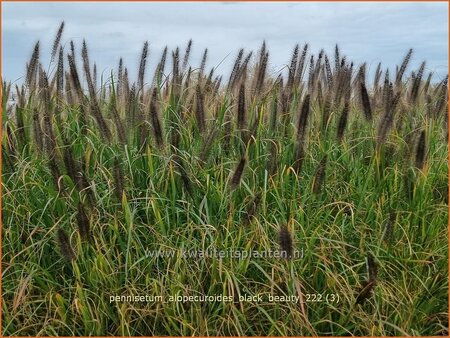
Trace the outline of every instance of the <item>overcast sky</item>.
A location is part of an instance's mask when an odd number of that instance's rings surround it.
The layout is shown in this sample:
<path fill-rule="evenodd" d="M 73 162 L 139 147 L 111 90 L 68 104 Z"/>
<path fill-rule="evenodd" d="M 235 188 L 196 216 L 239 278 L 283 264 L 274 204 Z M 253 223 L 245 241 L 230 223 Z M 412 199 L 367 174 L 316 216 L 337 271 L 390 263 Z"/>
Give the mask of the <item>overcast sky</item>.
<path fill-rule="evenodd" d="M 410 71 L 423 60 L 427 60 L 427 69 L 436 73 L 435 80 L 443 78 L 448 73 L 448 3 L 441 3 L 280 3 L 151 3 L 102 3 L 70 2 L 57 3 L 35 2 L 24 3 L 2 2 L 2 75 L 4 79 L 21 82 L 25 71 L 25 65 L 37 40 L 41 40 L 43 65 L 49 67 L 49 56 L 55 34 L 61 21 L 66 23 L 62 41 L 63 45 L 72 39 L 79 48 L 83 38 L 87 40 L 91 62 L 96 61 L 98 69 L 107 73 L 116 66 L 121 55 L 132 76 L 137 73 L 139 58 L 144 41 L 149 40 L 149 65 L 154 67 L 165 45 L 174 48 L 179 45 L 183 51 L 190 37 L 194 40 L 191 63 L 194 67 L 198 66 L 204 47 L 209 49 L 208 68 L 219 65 L 217 72 L 227 75 L 239 48 L 256 51 L 265 39 L 270 51 L 270 71 L 275 74 L 287 64 L 295 44 L 308 42 L 314 55 L 322 48 L 331 55 L 336 43 L 340 46 L 341 52 L 357 64 L 367 61 L 369 69 L 373 70 L 379 62 L 394 70 L 409 48 L 414 48 Z M 147 72 L 147 81 L 151 81 L 152 73 Z"/>

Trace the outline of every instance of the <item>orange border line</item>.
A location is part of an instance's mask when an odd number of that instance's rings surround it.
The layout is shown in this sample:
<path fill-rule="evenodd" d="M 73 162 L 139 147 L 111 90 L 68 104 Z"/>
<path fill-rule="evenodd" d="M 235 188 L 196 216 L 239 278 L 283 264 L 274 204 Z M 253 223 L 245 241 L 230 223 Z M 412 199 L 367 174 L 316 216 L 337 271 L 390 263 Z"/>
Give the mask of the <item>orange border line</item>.
<path fill-rule="evenodd" d="M 277 3 L 298 2 L 296 3 L 309 2 L 315 3 L 322 2 L 326 2 L 330 3 L 335 2 L 349 3 L 354 2 L 358 2 L 362 3 L 366 2 L 383 3 L 381 2 L 392 3 L 437 3 L 444 2 L 448 3 L 450 0 L 396 0 L 392 1 L 386 0 L 300 0 L 283 0 L 285 1 L 274 0 L 208 0 L 203 1 L 197 0 L 130 0 L 63 0 L 1 0 L 0 2 L 30 2 L 34 3 L 38 2 L 49 2 L 53 3 L 60 2 L 90 2 L 94 3 L 103 2 L 128 2 L 132 3 L 143 2 L 165 2 L 169 3 L 186 2 L 191 2 L 196 3 L 200 2 L 209 3 L 237 2 L 262 3 L 262 2 L 269 3 Z"/>
<path fill-rule="evenodd" d="M 2 323 L 3 317 L 2 311 L 3 305 L 3 299 L 2 278 L 3 274 L 2 269 L 3 264 L 2 257 L 3 257 L 2 250 L 2 219 L 3 221 L 2 202 L 2 170 L 3 166 L 2 165 L 2 151 L 0 151 L 0 294 L 1 292 L 0 299 L 0 336 L 3 336 L 3 327 Z M 3 19 L 2 12 L 2 1 L 0 1 L 0 82 L 1 88 L 0 90 L 2 95 L 0 97 L 0 111 L 3 121 L 3 101 L 2 103 L 3 97 L 3 92 L 2 61 L 2 17 Z M 0 144 L 3 139 L 3 124 L 0 129 Z"/>
<path fill-rule="evenodd" d="M 447 314 L 448 318 L 447 325 L 449 325 L 450 321 L 450 313 L 449 309 L 450 303 L 450 260 L 450 217 L 448 217 L 447 231 L 448 249 L 447 255 L 448 265 L 448 272 L 447 279 L 448 285 Z M 447 83 L 448 90 L 447 95 L 447 117 L 449 116 L 450 108 L 450 88 Z M 450 2 L 447 5 L 447 10 L 448 28 L 447 35 L 449 34 L 450 28 Z M 448 45 L 447 64 L 448 69 L 450 69 L 450 50 L 449 37 L 448 35 L 447 40 Z M 448 151 L 450 148 L 450 127 L 447 121 L 448 143 Z M 447 192 L 450 197 L 450 175 L 448 175 L 448 190 Z M 450 168 L 450 158 L 448 152 L 447 165 L 448 173 Z M 450 215 L 450 203 L 447 208 Z M 447 326 L 447 331 L 449 328 Z"/>

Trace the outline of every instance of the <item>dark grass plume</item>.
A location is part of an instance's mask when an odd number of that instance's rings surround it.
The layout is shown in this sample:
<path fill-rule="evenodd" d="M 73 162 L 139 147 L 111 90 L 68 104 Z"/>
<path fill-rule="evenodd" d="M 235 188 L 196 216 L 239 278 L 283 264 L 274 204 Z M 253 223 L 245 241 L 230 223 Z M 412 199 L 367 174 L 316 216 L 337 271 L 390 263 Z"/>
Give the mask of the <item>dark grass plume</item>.
<path fill-rule="evenodd" d="M 341 142 L 343 138 L 346 128 L 348 121 L 349 108 L 349 104 L 350 103 L 346 102 L 342 111 L 339 118 L 337 129 L 337 138 L 338 142 Z"/>
<path fill-rule="evenodd" d="M 180 70 L 180 64 L 179 49 L 178 46 L 174 52 L 172 52 L 172 80 L 170 84 L 171 84 L 171 95 L 173 102 L 177 105 L 178 105 L 181 93 L 181 89 L 182 77 Z"/>
<path fill-rule="evenodd" d="M 123 69 L 122 86 L 122 95 L 125 102 L 129 102 L 130 100 L 130 94 L 131 90 L 130 86 L 130 82 L 128 78 L 128 69 L 126 66 L 124 70 Z"/>
<path fill-rule="evenodd" d="M 79 101 L 83 100 L 83 95 L 84 97 L 83 91 L 76 66 L 75 61 L 75 60 L 72 55 L 68 54 L 67 56 L 69 65 L 71 81 L 73 85 L 74 89 L 77 94 Z"/>
<path fill-rule="evenodd" d="M 87 241 L 91 241 L 90 225 L 90 221 L 85 209 L 84 204 L 80 202 L 78 203 L 77 214 L 77 223 L 78 229 L 81 239 Z"/>
<path fill-rule="evenodd" d="M 53 127 L 52 111 L 50 108 L 50 100 L 49 95 L 48 80 L 45 72 L 41 68 L 39 79 L 39 87 L 41 88 L 43 109 L 43 117 L 44 145 L 48 156 L 51 161 L 56 161 L 57 153 L 57 141 Z"/>
<path fill-rule="evenodd" d="M 366 260 L 368 273 L 368 279 L 363 282 L 356 299 L 356 304 L 363 304 L 372 294 L 372 292 L 377 282 L 378 267 L 372 255 L 369 253 Z"/>
<path fill-rule="evenodd" d="M 375 71 L 374 81 L 373 86 L 373 88 L 375 92 L 378 91 L 379 87 L 380 80 L 382 76 L 381 63 L 382 62 L 378 63 L 377 67 Z"/>
<path fill-rule="evenodd" d="M 56 77 L 56 91 L 58 99 L 60 100 L 63 98 L 64 84 L 64 77 L 65 79 L 64 72 L 64 55 L 62 45 L 59 50 L 58 63 Z"/>
<path fill-rule="evenodd" d="M 334 60 L 335 62 L 335 72 L 338 72 L 340 69 L 341 58 L 340 57 L 340 50 L 337 44 L 335 46 Z"/>
<path fill-rule="evenodd" d="M 211 151 L 211 149 L 217 136 L 219 131 L 217 128 L 213 128 L 209 133 L 208 137 L 206 139 L 203 144 L 202 149 L 199 156 L 201 161 L 203 162 L 207 162 L 209 156 Z"/>
<path fill-rule="evenodd" d="M 177 123 L 172 122 L 172 126 L 170 132 L 170 143 L 172 152 L 176 152 L 180 147 L 181 138 L 181 134 L 179 126 Z"/>
<path fill-rule="evenodd" d="M 318 106 L 322 109 L 324 105 L 324 96 L 323 92 L 322 85 L 319 81 L 316 86 L 316 99 Z"/>
<path fill-rule="evenodd" d="M 384 79 L 384 83 L 382 89 L 382 100 L 383 106 L 385 110 L 388 110 L 393 94 L 393 87 L 391 82 L 390 81 L 390 76 L 389 69 L 386 69 Z"/>
<path fill-rule="evenodd" d="M 303 142 L 299 142 L 297 141 L 295 145 L 295 149 L 294 156 L 293 165 L 292 165 L 296 173 L 298 174 L 301 172 L 303 165 L 306 153 L 305 150 L 305 146 Z"/>
<path fill-rule="evenodd" d="M 27 132 L 27 128 L 25 127 L 24 118 L 24 109 L 18 105 L 16 107 L 16 130 L 18 142 L 20 144 L 20 148 L 24 148 L 28 143 Z"/>
<path fill-rule="evenodd" d="M 90 109 L 93 114 L 93 115 L 97 122 L 102 135 L 105 139 L 106 141 L 110 141 L 112 137 L 111 131 L 110 130 L 104 118 L 103 117 L 101 110 L 96 100 L 93 100 L 90 105 Z"/>
<path fill-rule="evenodd" d="M 73 40 L 71 40 L 70 43 L 70 53 L 72 54 L 70 54 L 73 59 L 75 59 L 75 46 Z"/>
<path fill-rule="evenodd" d="M 130 130 L 133 130 L 136 124 L 136 114 L 138 103 L 137 105 L 136 86 L 133 82 L 133 84 L 130 89 L 126 90 L 127 95 L 125 97 L 126 103 L 125 101 L 126 107 L 126 117 L 127 125 Z M 127 74 L 127 70 L 125 70 L 125 74 Z M 125 80 L 124 83 L 126 83 Z"/>
<path fill-rule="evenodd" d="M 118 96 L 120 97 L 122 94 L 122 90 L 123 72 L 123 61 L 122 56 L 119 60 L 119 63 L 117 72 L 116 91 Z"/>
<path fill-rule="evenodd" d="M 308 120 L 310 113 L 310 94 L 307 94 L 303 101 L 303 102 L 298 122 L 297 134 L 297 138 L 301 143 L 305 140 L 308 121 Z"/>
<path fill-rule="evenodd" d="M 269 56 L 269 52 L 266 49 L 266 45 L 265 40 L 260 50 L 260 55 L 258 63 L 258 65 L 256 73 L 256 80 L 254 90 L 255 95 L 256 95 L 260 94 L 263 88 L 265 79 L 266 77 L 266 71 L 268 63 Z"/>
<path fill-rule="evenodd" d="M 422 130 L 419 137 L 416 148 L 415 157 L 415 163 L 416 167 L 420 170 L 422 170 L 424 166 L 426 154 L 426 134 L 425 130 Z"/>
<path fill-rule="evenodd" d="M 81 171 L 80 170 L 78 166 L 78 164 L 75 160 L 71 146 L 67 140 L 64 140 L 64 146 L 62 150 L 63 154 L 63 160 L 66 170 L 67 175 L 74 181 L 72 182 L 77 182 L 77 172 Z M 80 191 L 81 190 L 85 187 L 78 187 Z"/>
<path fill-rule="evenodd" d="M 388 244 L 389 243 L 391 242 L 393 233 L 393 229 L 397 215 L 396 212 L 391 212 L 387 221 L 386 220 L 385 229 L 383 235 L 383 241 Z"/>
<path fill-rule="evenodd" d="M 332 104 L 331 91 L 329 91 L 325 96 L 324 102 L 322 110 L 322 119 L 321 126 L 322 130 L 326 132 L 327 131 L 327 127 L 329 122 L 332 109 Z"/>
<path fill-rule="evenodd" d="M 150 117 L 153 130 L 153 134 L 156 141 L 157 145 L 161 147 L 164 143 L 163 138 L 161 123 L 159 119 L 159 115 L 157 101 L 157 90 L 155 87 L 153 90 L 150 106 Z"/>
<path fill-rule="evenodd" d="M 40 120 L 39 112 L 37 108 L 33 108 L 33 134 L 35 143 L 39 152 L 43 152 L 44 150 L 43 137 L 43 133 L 41 125 Z"/>
<path fill-rule="evenodd" d="M 213 66 L 210 70 L 210 71 L 207 78 L 206 77 L 205 89 L 207 89 L 211 88 L 212 83 L 215 70 L 215 69 Z"/>
<path fill-rule="evenodd" d="M 375 261 L 373 256 L 369 253 L 367 257 L 367 261 L 368 277 L 369 280 L 375 280 L 377 279 L 378 271 L 378 267 Z"/>
<path fill-rule="evenodd" d="M 240 160 L 237 166 L 236 167 L 231 179 L 231 188 L 233 189 L 237 187 L 240 183 L 242 178 L 246 163 L 246 159 L 243 155 Z"/>
<path fill-rule="evenodd" d="M 148 143 L 148 139 L 150 134 L 149 125 L 147 117 L 146 111 L 142 104 L 140 104 L 138 110 L 138 114 L 139 120 L 137 124 L 137 130 L 136 134 L 137 138 L 136 139 L 138 146 L 141 151 L 145 150 Z"/>
<path fill-rule="evenodd" d="M 385 94 L 386 96 L 385 111 L 378 128 L 377 143 L 378 148 L 386 141 L 387 135 L 391 128 L 393 124 L 396 109 L 400 99 L 401 92 L 397 92 L 394 96 L 393 90 L 393 86 L 391 82 L 387 89 Z"/>
<path fill-rule="evenodd" d="M 288 81 L 287 79 L 286 89 L 288 93 L 288 98 L 290 101 L 290 96 L 292 92 L 294 84 L 297 65 L 298 63 L 299 48 L 299 44 L 297 44 L 294 48 L 291 59 L 290 65 L 288 71 Z"/>
<path fill-rule="evenodd" d="M 44 109 L 44 113 L 48 114 L 50 116 L 53 112 L 51 108 L 50 94 L 50 90 L 48 78 L 46 73 L 43 69 L 41 64 L 40 66 L 39 71 L 39 77 L 38 82 L 40 93 L 39 99 L 41 103 L 41 107 Z"/>
<path fill-rule="evenodd" d="M 199 77 L 200 79 L 203 75 L 205 70 L 206 64 L 208 53 L 208 49 L 205 49 L 203 54 L 199 69 Z"/>
<path fill-rule="evenodd" d="M 117 135 L 118 139 L 121 144 L 126 144 L 127 142 L 127 138 L 126 134 L 125 127 L 119 113 L 117 108 L 117 104 L 115 95 L 112 95 L 109 106 L 110 112 L 113 118 L 115 126 L 116 126 Z"/>
<path fill-rule="evenodd" d="M 326 76 L 328 89 L 333 87 L 333 73 L 331 67 L 331 65 L 329 59 L 327 55 L 325 55 L 324 61 Z"/>
<path fill-rule="evenodd" d="M 56 158 L 49 158 L 48 160 L 48 164 L 53 180 L 54 187 L 59 190 L 60 190 L 61 187 L 60 182 L 61 172 L 58 163 L 55 159 Z"/>
<path fill-rule="evenodd" d="M 61 39 L 64 28 L 65 22 L 64 24 L 64 20 L 60 25 L 60 26 L 57 32 L 53 45 L 51 55 L 51 59 L 50 63 L 52 63 L 53 62 L 57 52 Z"/>
<path fill-rule="evenodd" d="M 434 114 L 436 118 L 440 118 L 443 114 L 446 122 L 448 118 L 448 74 L 444 79 L 438 86 L 435 91 L 435 96 L 437 96 L 436 108 L 435 109 L 435 114 Z M 448 128 L 446 128 L 447 132 Z"/>
<path fill-rule="evenodd" d="M 367 89 L 364 83 L 361 83 L 360 86 L 360 93 L 362 106 L 364 114 L 365 117 L 367 121 L 371 121 L 372 119 L 372 110 L 369 96 L 367 90 Z"/>
<path fill-rule="evenodd" d="M 65 88 L 64 86 L 65 94 L 67 99 L 67 103 L 72 106 L 75 106 L 77 101 L 77 96 L 72 87 L 70 76 L 70 75 L 67 71 L 64 76 L 65 78 Z"/>
<path fill-rule="evenodd" d="M 361 83 L 365 84 L 366 82 L 367 65 L 368 64 L 364 62 L 359 68 L 358 72 L 357 77 L 355 80 L 355 82 L 362 84 Z"/>
<path fill-rule="evenodd" d="M 182 157 L 176 154 L 175 153 L 173 162 L 174 161 L 175 165 L 179 172 L 183 187 L 188 194 L 192 197 L 193 195 L 193 189 L 189 173 L 188 172 L 185 162 Z"/>
<path fill-rule="evenodd" d="M 317 58 L 317 62 L 315 63 L 313 75 L 313 90 L 315 90 L 318 83 L 319 78 L 321 70 L 322 70 L 322 62 L 324 54 L 324 50 L 322 49 L 321 49 Z"/>
<path fill-rule="evenodd" d="M 141 56 L 139 68 L 138 77 L 138 87 L 140 94 L 141 102 L 143 101 L 144 81 L 146 67 L 148 52 L 148 42 L 147 40 L 144 44 Z"/>
<path fill-rule="evenodd" d="M 281 95 L 283 94 L 281 88 L 280 83 L 278 80 L 277 88 L 274 92 L 272 96 L 271 112 L 270 117 L 270 128 L 272 132 L 274 132 L 276 128 L 278 118 L 279 106 L 279 96 L 283 96 Z M 283 100 L 283 99 L 284 98 L 280 99 Z"/>
<path fill-rule="evenodd" d="M 242 82 L 239 88 L 238 102 L 237 109 L 237 125 L 238 129 L 245 129 L 246 125 L 246 109 L 245 88 L 245 84 L 243 83 Z"/>
<path fill-rule="evenodd" d="M 188 67 L 190 68 L 186 71 L 186 77 L 184 83 L 184 88 L 189 88 L 191 83 L 192 67 Z"/>
<path fill-rule="evenodd" d="M 36 75 L 38 68 L 40 51 L 40 47 L 39 40 L 35 45 L 31 58 L 28 64 L 27 70 L 26 81 L 27 85 L 32 88 L 35 80 L 36 79 Z"/>
<path fill-rule="evenodd" d="M 422 79 L 426 64 L 425 60 L 421 64 L 416 76 L 414 78 L 412 83 L 412 87 L 410 93 L 410 103 L 415 104 L 417 100 L 419 95 L 419 91 L 422 83 Z"/>
<path fill-rule="evenodd" d="M 315 73 L 314 72 L 315 68 L 315 64 L 314 55 L 312 55 L 311 54 L 309 63 L 308 82 L 308 88 L 310 93 L 313 93 L 314 85 L 314 77 Z"/>
<path fill-rule="evenodd" d="M 188 63 L 191 51 L 192 45 L 192 40 L 191 38 L 188 42 L 185 52 L 182 64 L 182 71 L 184 72 Z"/>
<path fill-rule="evenodd" d="M 395 79 L 396 87 L 398 87 L 401 83 L 402 79 L 410 60 L 413 52 L 413 51 L 412 47 L 407 53 L 404 58 L 400 67 L 396 74 L 396 81 Z"/>
<path fill-rule="evenodd" d="M 96 98 L 96 94 L 95 89 L 93 82 L 90 68 L 89 57 L 86 41 L 84 39 L 83 41 L 82 48 L 82 52 L 83 68 L 84 70 L 87 83 L 90 97 L 92 99 Z"/>
<path fill-rule="evenodd" d="M 83 40 L 82 53 L 83 65 L 88 87 L 90 98 L 90 104 L 89 102 L 90 109 L 98 125 L 102 135 L 107 141 L 111 140 L 111 132 L 102 114 L 99 104 L 97 100 L 97 96 L 95 88 L 90 69 L 88 52 L 87 47 L 85 40 Z"/>
<path fill-rule="evenodd" d="M 296 69 L 296 73 L 294 79 L 294 86 L 298 86 L 301 82 L 303 77 L 305 64 L 309 45 L 306 43 L 303 48 L 301 56 L 299 58 L 298 65 Z"/>
<path fill-rule="evenodd" d="M 407 170 L 403 175 L 403 187 L 406 199 L 409 201 L 412 201 L 414 197 L 415 183 L 415 176 L 413 171 L 411 170 Z"/>
<path fill-rule="evenodd" d="M 94 91 L 97 92 L 97 68 L 96 63 L 94 63 L 93 68 L 93 81 Z"/>
<path fill-rule="evenodd" d="M 241 66 L 240 66 L 236 75 L 235 82 L 238 83 L 239 81 L 246 82 L 247 78 L 247 75 L 248 65 L 250 61 L 251 55 L 252 57 L 253 53 L 254 52 L 250 51 L 242 62 Z"/>
<path fill-rule="evenodd" d="M 424 95 L 428 95 L 429 90 L 431 82 L 433 75 L 432 71 L 431 73 L 430 71 L 429 73 L 426 80 L 424 85 L 423 87 L 423 91 Z"/>
<path fill-rule="evenodd" d="M 115 195 L 118 201 L 122 201 L 122 195 L 124 191 L 125 182 L 124 181 L 124 177 L 120 162 L 118 157 L 117 156 L 114 160 L 113 167 L 113 174 L 115 189 L 114 188 Z"/>
<path fill-rule="evenodd" d="M 69 261 L 71 261 L 75 259 L 75 255 L 74 251 L 71 246 L 69 237 L 65 231 L 61 228 L 59 228 L 57 232 L 57 241 L 61 254 Z"/>
<path fill-rule="evenodd" d="M 230 150 L 231 142 L 232 126 L 232 122 L 229 114 L 225 114 L 225 120 L 223 124 L 223 131 L 224 129 L 223 135 L 222 142 L 225 155 L 228 155 Z"/>
<path fill-rule="evenodd" d="M 166 46 L 164 49 L 162 54 L 161 57 L 158 69 L 159 71 L 159 75 L 160 75 L 164 74 L 165 66 L 167 58 L 168 47 Z"/>
<path fill-rule="evenodd" d="M 322 192 L 324 184 L 326 174 L 326 170 L 327 160 L 328 159 L 327 155 L 324 155 L 317 168 L 314 177 L 313 192 L 314 194 L 318 194 Z"/>
<path fill-rule="evenodd" d="M 200 85 L 198 85 L 196 89 L 196 104 L 195 115 L 197 123 L 197 127 L 202 134 L 206 129 L 205 113 L 204 100 L 204 96 L 201 90 Z"/>
<path fill-rule="evenodd" d="M 288 259 L 292 258 L 293 252 L 293 242 L 291 233 L 286 225 L 283 225 L 280 230 L 279 233 L 279 242 L 281 250 L 281 257 Z"/>
<path fill-rule="evenodd" d="M 251 200 L 247 206 L 245 212 L 243 223 L 243 224 L 247 226 L 248 225 L 252 222 L 253 217 L 256 217 L 256 214 L 260 205 L 262 196 L 261 197 L 261 192 L 258 192 Z"/>
<path fill-rule="evenodd" d="M 241 66 L 241 62 L 244 54 L 244 49 L 241 48 L 239 51 L 234 63 L 233 66 L 228 82 L 228 87 L 227 85 L 228 90 L 231 90 L 234 86 L 236 82 L 236 78 L 238 74 L 239 70 Z"/>

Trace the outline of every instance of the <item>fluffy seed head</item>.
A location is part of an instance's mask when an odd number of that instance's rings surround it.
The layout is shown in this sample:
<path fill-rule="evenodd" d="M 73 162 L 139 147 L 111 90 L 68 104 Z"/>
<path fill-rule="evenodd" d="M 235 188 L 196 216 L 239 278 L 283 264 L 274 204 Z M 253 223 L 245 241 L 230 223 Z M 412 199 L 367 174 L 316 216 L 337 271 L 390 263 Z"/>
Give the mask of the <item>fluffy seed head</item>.
<path fill-rule="evenodd" d="M 243 155 L 240 160 L 235 170 L 231 179 L 231 187 L 234 188 L 238 186 L 240 184 L 241 180 L 244 170 L 246 162 L 246 159 Z"/>
<path fill-rule="evenodd" d="M 282 226 L 279 232 L 279 241 L 281 249 L 282 257 L 288 259 L 292 257 L 293 251 L 293 243 L 291 234 L 287 226 L 285 225 L 283 226 Z"/>
<path fill-rule="evenodd" d="M 416 167 L 420 170 L 422 170 L 424 166 L 426 153 L 426 134 L 425 130 L 422 130 L 419 139 L 417 143 L 416 151 L 415 162 Z"/>
<path fill-rule="evenodd" d="M 57 240 L 60 251 L 63 256 L 69 261 L 73 260 L 75 258 L 75 254 L 71 246 L 69 237 L 65 231 L 61 228 L 59 228 L 57 232 Z"/>
<path fill-rule="evenodd" d="M 77 223 L 80 236 L 83 240 L 89 241 L 90 239 L 90 223 L 89 218 L 86 213 L 84 206 L 80 201 L 78 204 Z"/>

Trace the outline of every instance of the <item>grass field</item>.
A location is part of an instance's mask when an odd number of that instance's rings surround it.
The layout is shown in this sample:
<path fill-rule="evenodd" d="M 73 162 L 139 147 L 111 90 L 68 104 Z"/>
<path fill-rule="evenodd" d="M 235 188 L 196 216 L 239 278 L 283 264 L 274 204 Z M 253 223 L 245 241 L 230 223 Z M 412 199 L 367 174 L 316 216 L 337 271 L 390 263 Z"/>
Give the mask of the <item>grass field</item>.
<path fill-rule="evenodd" d="M 2 335 L 73 335 L 209 335 L 213 336 L 292 335 L 448 335 L 448 145 L 447 78 L 439 83 L 426 73 L 426 64 L 409 71 L 410 50 L 394 71 L 379 67 L 369 80 L 366 64 L 355 65 L 339 52 L 311 54 L 307 45 L 295 47 L 282 75 L 268 73 L 269 52 L 264 43 L 258 52 L 239 51 L 231 75 L 222 76 L 207 69 L 207 50 L 200 65 L 190 65 L 191 42 L 185 49 L 164 50 L 156 70 L 147 70 L 148 46 L 145 42 L 135 84 L 130 80 L 132 71 L 121 62 L 116 70 L 99 79 L 86 45 L 60 47 L 63 24 L 55 39 L 50 66 L 40 64 L 41 45 L 37 44 L 27 65 L 23 85 L 14 86 L 4 79 L 2 85 Z M 222 296 L 223 300 L 199 299 L 193 296 Z M 124 300 L 119 297 L 148 297 L 141 299 Z"/>

